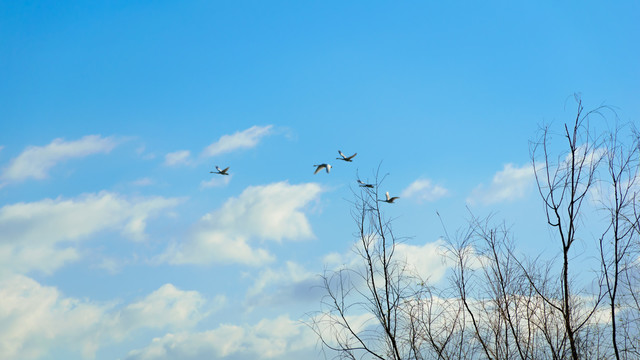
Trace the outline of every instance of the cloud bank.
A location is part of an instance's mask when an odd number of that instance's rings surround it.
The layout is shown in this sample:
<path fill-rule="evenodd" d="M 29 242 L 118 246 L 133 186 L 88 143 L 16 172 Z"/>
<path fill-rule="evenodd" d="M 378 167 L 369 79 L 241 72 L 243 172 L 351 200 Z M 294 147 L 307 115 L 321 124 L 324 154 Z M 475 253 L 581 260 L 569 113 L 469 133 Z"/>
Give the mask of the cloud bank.
<path fill-rule="evenodd" d="M 142 299 L 119 308 L 113 303 L 98 303 L 64 296 L 56 288 L 42 285 L 30 278 L 22 275 L 12 275 L 0 279 L 0 327 L 0 359 L 36 359 L 47 353 L 50 348 L 62 346 L 82 353 L 83 358 L 93 358 L 98 349 L 108 344 L 122 341 L 136 331 L 143 329 L 164 329 L 184 331 L 191 328 L 225 304 L 225 298 L 220 296 L 208 301 L 198 292 L 181 290 L 170 284 L 165 284 Z"/>
<path fill-rule="evenodd" d="M 299 359 L 301 355 L 298 351 L 311 349 L 317 343 L 317 338 L 310 328 L 298 321 L 290 319 L 288 315 L 283 315 L 274 319 L 264 319 L 253 325 L 244 325 L 222 324 L 217 328 L 209 331 L 197 332 L 167 333 L 164 337 L 154 338 L 147 347 L 131 351 L 125 360 L 171 360 L 175 359 L 196 360 L 223 358 L 232 360 L 237 359 Z"/>

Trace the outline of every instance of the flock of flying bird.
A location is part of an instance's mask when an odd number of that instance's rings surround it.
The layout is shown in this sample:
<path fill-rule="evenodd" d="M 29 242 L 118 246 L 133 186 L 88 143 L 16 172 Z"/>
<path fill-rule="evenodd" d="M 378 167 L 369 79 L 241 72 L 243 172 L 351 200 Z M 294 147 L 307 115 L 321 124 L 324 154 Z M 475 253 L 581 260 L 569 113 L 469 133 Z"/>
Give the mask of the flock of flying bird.
<path fill-rule="evenodd" d="M 316 169 L 314 174 L 316 174 L 323 169 L 325 169 L 327 173 L 330 173 L 330 169 L 332 168 L 332 165 L 325 163 L 313 165 Z M 335 158 L 346 162 L 352 162 L 352 159 L 358 154 L 356 153 L 347 157 L 339 150 L 337 151 L 341 157 Z M 225 169 L 221 169 L 216 165 L 215 167 L 217 171 L 210 171 L 210 173 L 222 175 L 229 175 L 228 171 L 230 167 L 226 167 Z M 386 199 L 379 199 L 378 201 L 389 203 L 394 203 L 395 200 L 399 199 L 399 197 L 390 197 L 388 190 L 386 193 Z M 374 188 L 374 185 L 366 183 L 358 179 L 357 181 L 360 187 L 369 188 Z"/>

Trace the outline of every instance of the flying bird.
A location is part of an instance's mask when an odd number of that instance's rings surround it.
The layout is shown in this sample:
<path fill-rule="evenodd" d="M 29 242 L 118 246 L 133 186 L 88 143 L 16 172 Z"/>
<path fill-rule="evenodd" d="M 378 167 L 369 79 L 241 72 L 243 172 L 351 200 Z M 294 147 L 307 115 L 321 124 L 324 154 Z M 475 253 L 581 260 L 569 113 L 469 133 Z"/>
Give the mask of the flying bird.
<path fill-rule="evenodd" d="M 321 170 L 324 168 L 325 170 L 326 168 L 326 172 L 329 173 L 332 166 L 328 164 L 323 163 L 323 164 L 316 165 L 312 165 L 316 167 L 314 174 L 316 174 Z"/>
<path fill-rule="evenodd" d="M 348 157 L 343 154 L 340 150 L 338 150 L 339 154 L 340 154 L 341 158 L 337 158 L 335 159 L 342 160 L 348 162 L 352 162 L 352 159 L 358 154 L 356 153 Z"/>
<path fill-rule="evenodd" d="M 380 201 L 388 203 L 394 203 L 395 200 L 400 198 L 398 197 L 391 197 L 390 198 L 389 193 L 387 190 L 386 195 L 386 200 L 377 200 Z"/>
<path fill-rule="evenodd" d="M 366 183 L 362 182 L 359 178 L 357 181 L 360 185 L 359 186 L 361 187 L 372 188 L 375 187 L 371 184 Z"/>
<path fill-rule="evenodd" d="M 226 172 L 229 170 L 229 167 L 226 168 L 221 170 L 217 165 L 215 167 L 217 171 L 218 172 L 210 171 L 210 173 L 211 173 L 223 175 L 230 175 Z"/>

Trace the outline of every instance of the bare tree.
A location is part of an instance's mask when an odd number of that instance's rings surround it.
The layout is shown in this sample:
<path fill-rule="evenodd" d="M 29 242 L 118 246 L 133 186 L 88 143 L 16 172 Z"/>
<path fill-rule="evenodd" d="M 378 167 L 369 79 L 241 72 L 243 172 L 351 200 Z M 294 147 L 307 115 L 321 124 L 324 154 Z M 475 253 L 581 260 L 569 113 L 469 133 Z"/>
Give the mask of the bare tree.
<path fill-rule="evenodd" d="M 638 159 L 640 142 L 634 129 L 625 134 L 622 127 L 616 127 L 606 140 L 607 153 L 605 154 L 606 178 L 602 179 L 603 185 L 602 198 L 603 209 L 609 214 L 609 224 L 599 240 L 599 245 L 604 287 L 610 314 L 610 326 L 611 342 L 616 359 L 638 356 L 637 342 L 629 342 L 631 335 L 635 335 L 629 326 L 636 322 L 639 314 L 635 310 L 640 309 L 638 306 L 634 281 L 630 281 L 633 274 L 637 274 L 638 240 L 639 219 L 637 211 L 638 189 L 637 179 L 639 166 Z M 618 315 L 623 319 L 627 322 L 619 324 Z M 627 134 L 628 139 L 620 139 Z M 622 324 L 623 330 L 619 329 Z"/>
<path fill-rule="evenodd" d="M 383 179 L 377 177 L 373 187 L 361 187 L 355 198 L 352 215 L 357 225 L 355 251 L 357 260 L 336 269 L 327 269 L 323 275 L 325 294 L 321 311 L 313 315 L 311 325 L 325 348 L 334 351 L 336 358 L 409 359 L 574 359 L 634 359 L 640 357 L 640 212 L 637 205 L 640 198 L 639 174 L 640 138 L 634 130 L 623 132 L 617 124 L 611 132 L 597 132 L 589 121 L 607 107 L 585 112 L 579 99 L 575 120 L 563 127 L 558 144 L 549 126 L 542 128 L 538 139 L 531 147 L 532 166 L 538 190 L 557 251 L 551 257 L 518 253 L 516 237 L 504 223 L 494 223 L 493 217 L 479 218 L 471 214 L 467 227 L 450 236 L 444 226 L 445 251 L 450 270 L 447 281 L 432 285 L 425 274 L 417 274 L 397 252 L 399 241 L 392 229 L 392 222 L 385 217 L 378 189 Z M 595 247 L 589 247 L 588 240 L 592 235 Z M 593 200 L 601 201 L 597 209 Z"/>
<path fill-rule="evenodd" d="M 545 208 L 548 225 L 554 228 L 561 243 L 562 266 L 560 278 L 560 297 L 556 299 L 538 291 L 539 294 L 548 305 L 557 310 L 562 317 L 572 359 L 576 360 L 580 358 L 578 345 L 580 332 L 587 323 L 599 304 L 600 298 L 599 293 L 591 309 L 584 314 L 577 313 L 576 304 L 577 298 L 571 283 L 570 267 L 571 250 L 578 238 L 579 224 L 585 200 L 596 180 L 596 171 L 601 159 L 600 139 L 591 133 L 590 115 L 597 113 L 598 109 L 584 114 L 581 100 L 578 100 L 577 114 L 574 122 L 569 126 L 565 123 L 563 135 L 568 149 L 555 158 L 549 151 L 550 132 L 548 128 L 543 129 L 541 139 L 532 147 L 532 157 L 535 177 L 539 192 Z M 538 162 L 537 158 L 540 151 L 542 152 L 542 162 Z M 536 282 L 531 282 L 532 286 L 537 286 Z"/>
<path fill-rule="evenodd" d="M 384 218 L 380 205 L 378 190 L 379 181 L 373 188 L 364 188 L 357 194 L 352 215 L 358 227 L 358 245 L 355 250 L 361 262 L 355 266 L 326 271 L 323 277 L 324 287 L 327 293 L 322 302 L 323 310 L 313 320 L 311 325 L 326 348 L 338 351 L 339 357 L 354 359 L 366 354 L 375 359 L 420 359 L 416 329 L 411 324 L 410 302 L 415 297 L 418 281 L 406 268 L 406 264 L 395 256 L 397 240 L 393 232 L 390 221 Z"/>

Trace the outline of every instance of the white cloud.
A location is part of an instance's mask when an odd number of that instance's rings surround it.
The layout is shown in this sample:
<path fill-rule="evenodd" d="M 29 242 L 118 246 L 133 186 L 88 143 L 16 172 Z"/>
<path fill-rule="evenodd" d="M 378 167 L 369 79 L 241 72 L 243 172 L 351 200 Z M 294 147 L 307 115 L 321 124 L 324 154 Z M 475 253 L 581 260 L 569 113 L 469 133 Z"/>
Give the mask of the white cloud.
<path fill-rule="evenodd" d="M 182 150 L 180 151 L 173 152 L 165 155 L 165 160 L 164 165 L 169 166 L 188 165 L 191 164 L 190 155 L 190 151 L 186 150 Z"/>
<path fill-rule="evenodd" d="M 20 275 L 11 275 L 0 279 L 0 321 L 0 359 L 34 359 L 46 353 L 48 349 L 62 344 L 65 348 L 81 352 L 84 358 L 92 358 L 100 347 L 110 343 L 122 341 L 139 329 L 170 329 L 183 331 L 190 328 L 224 304 L 224 297 L 217 297 L 210 301 L 205 300 L 198 292 L 180 290 L 170 284 L 166 284 L 139 301 L 119 308 L 113 303 L 98 303 L 63 296 L 56 288 L 42 285 L 28 277 Z"/>
<path fill-rule="evenodd" d="M 0 208 L 0 270 L 15 272 L 25 272 L 37 270 L 49 273 L 60 267 L 65 263 L 76 259 L 80 256 L 74 244 L 87 239 L 92 235 L 104 230 L 119 231 L 124 235 L 135 240 L 145 239 L 146 220 L 167 208 L 176 206 L 182 200 L 173 198 L 154 197 L 130 199 L 123 198 L 117 194 L 108 192 L 101 192 L 96 194 L 87 194 L 74 199 L 46 199 L 35 202 L 6 205 Z"/>
<path fill-rule="evenodd" d="M 312 183 L 291 186 L 288 182 L 280 182 L 267 185 L 247 187 L 239 197 L 228 199 L 221 208 L 202 217 L 182 243 L 172 245 L 160 259 L 175 264 L 191 263 L 196 264 L 223 263 L 239 263 L 256 266 L 264 264 L 273 260 L 273 256 L 263 249 L 254 249 L 248 244 L 251 239 L 278 241 L 286 240 L 300 240 L 312 238 L 313 234 L 308 220 L 302 210 L 307 204 L 317 198 L 322 189 L 319 185 Z"/>
<path fill-rule="evenodd" d="M 215 298 L 212 304 L 208 304 L 204 297 L 196 291 L 183 291 L 170 284 L 165 284 L 138 302 L 130 304 L 118 311 L 116 316 L 117 326 L 115 334 L 123 337 L 133 330 L 142 326 L 152 328 L 163 328 L 169 326 L 176 328 L 189 328 L 194 326 L 201 320 L 220 308 L 227 300 L 221 296 Z"/>
<path fill-rule="evenodd" d="M 265 126 L 253 126 L 250 128 L 243 131 L 239 131 L 231 135 L 222 135 L 217 142 L 213 143 L 205 148 L 202 153 L 202 156 L 207 157 L 211 157 L 233 151 L 239 149 L 248 149 L 256 146 L 261 138 L 271 133 L 272 125 Z"/>
<path fill-rule="evenodd" d="M 444 279 L 447 271 L 459 265 L 455 256 L 451 251 L 449 246 L 443 239 L 439 239 L 433 242 L 428 242 L 422 245 L 411 245 L 404 243 L 397 244 L 395 250 L 396 259 L 403 261 L 407 266 L 406 270 L 410 272 L 412 275 L 416 275 L 426 282 L 434 284 Z M 478 253 L 472 245 L 468 245 L 460 250 L 466 258 L 465 262 L 465 266 L 473 270 L 479 269 L 489 260 L 483 255 Z"/>
<path fill-rule="evenodd" d="M 151 178 L 145 177 L 146 178 L 141 178 L 134 181 L 131 184 L 135 186 L 141 186 L 139 187 L 149 186 L 154 184 L 154 182 Z"/>
<path fill-rule="evenodd" d="M 600 161 L 608 155 L 607 149 L 603 147 L 594 149 L 586 144 L 583 144 L 577 147 L 574 158 L 572 158 L 571 152 L 568 152 L 565 157 L 563 162 L 559 164 L 559 167 L 565 169 L 570 169 L 573 162 L 577 165 L 581 163 L 587 168 L 594 167 L 598 165 Z"/>
<path fill-rule="evenodd" d="M 228 185 L 233 175 L 223 176 L 218 176 L 216 175 L 207 181 L 203 180 L 200 184 L 200 187 L 203 188 L 220 187 Z"/>
<path fill-rule="evenodd" d="M 146 146 L 144 145 L 140 145 L 136 150 L 136 154 L 145 160 L 150 160 L 155 158 L 155 154 L 151 153 L 145 153 L 146 149 Z"/>
<path fill-rule="evenodd" d="M 116 145 L 116 140 L 112 137 L 103 138 L 98 135 L 89 135 L 75 141 L 71 141 L 67 142 L 60 138 L 54 140 L 49 144 L 43 147 L 31 146 L 26 149 L 17 157 L 12 160 L 7 168 L 4 169 L 2 177 L 6 182 L 16 182 L 25 180 L 29 178 L 40 179 L 44 179 L 48 177 L 49 170 L 59 163 L 72 158 L 80 158 L 99 153 L 109 153 Z"/>
<path fill-rule="evenodd" d="M 338 312 L 321 312 L 316 314 L 307 320 L 326 342 L 334 347 L 339 347 L 337 340 L 340 339 L 342 340 L 353 339 L 352 331 L 365 338 L 376 332 L 375 327 L 379 322 L 375 315 L 365 309 L 366 305 L 362 303 L 347 307 L 344 319 Z M 349 329 L 337 324 L 344 324 L 345 322 L 349 324 Z M 367 334 L 368 329 L 374 330 Z M 363 310 L 365 312 L 356 313 Z"/>
<path fill-rule="evenodd" d="M 394 259 L 402 263 L 407 265 L 407 270 L 411 271 L 411 275 L 417 275 L 421 278 L 436 282 L 442 279 L 447 269 L 451 268 L 452 264 L 446 254 L 445 243 L 442 239 L 431 242 L 427 242 L 422 245 L 413 245 L 405 243 L 397 243 L 394 252 Z M 337 270 L 346 268 L 366 272 L 365 263 L 359 254 L 361 243 L 355 243 L 352 249 L 345 254 L 333 253 L 326 255 L 323 260 L 325 267 Z"/>
<path fill-rule="evenodd" d="M 467 199 L 467 202 L 471 204 L 479 203 L 485 205 L 506 201 L 510 201 L 524 197 L 533 184 L 535 179 L 534 175 L 533 168 L 530 164 L 525 165 L 521 167 L 517 167 L 512 164 L 506 164 L 503 170 L 495 174 L 490 185 L 486 186 L 482 184 L 475 188 Z"/>
<path fill-rule="evenodd" d="M 236 236 L 226 230 L 215 230 L 217 229 L 205 230 L 202 229 L 190 235 L 185 242 L 179 245 L 173 244 L 168 249 L 160 258 L 161 261 L 166 261 L 172 264 L 199 264 L 201 265 L 213 263 L 222 264 L 229 264 L 236 263 L 254 266 L 259 266 L 276 260 L 266 249 L 254 249 L 247 242 L 247 238 L 240 236 Z"/>
<path fill-rule="evenodd" d="M 448 195 L 448 190 L 441 186 L 432 184 L 429 179 L 419 179 L 411 183 L 407 188 L 403 190 L 400 196 L 402 198 L 413 198 L 419 201 L 431 202 Z"/>
<path fill-rule="evenodd" d="M 160 338 L 156 338 L 145 348 L 131 351 L 128 355 L 127 360 L 166 360 L 173 359 L 194 360 L 218 358 L 235 359 L 295 359 L 304 358 L 300 352 L 306 351 L 306 355 L 312 354 L 317 341 L 315 334 L 305 325 L 298 321 L 290 319 L 286 314 L 274 319 L 264 319 L 254 325 L 242 325 L 222 324 L 217 328 L 209 331 L 190 333 L 169 333 Z"/>
<path fill-rule="evenodd" d="M 128 261 L 120 260 L 115 258 L 107 257 L 103 257 L 100 263 L 96 263 L 90 266 L 94 268 L 102 269 L 106 271 L 110 274 L 115 274 L 120 273 L 124 265 Z"/>
<path fill-rule="evenodd" d="M 415 272 L 419 276 L 424 279 L 428 279 L 432 282 L 437 282 L 443 278 L 447 269 L 454 265 L 447 258 L 443 240 L 436 240 L 438 241 L 426 243 L 422 246 L 418 245 L 411 245 L 404 243 L 396 244 L 395 253 L 399 259 L 403 259 Z"/>
<path fill-rule="evenodd" d="M 0 358 L 20 358 L 25 359 L 36 358 L 47 350 L 45 344 L 55 338 L 60 341 L 64 338 L 68 342 L 81 339 L 86 331 L 92 327 L 102 317 L 106 307 L 86 303 L 76 299 L 62 298 L 56 288 L 42 286 L 34 280 L 24 276 L 17 275 L 1 280 L 0 295 L 3 300 L 0 304 Z M 95 344 L 87 341 L 85 352 L 95 351 Z"/>

